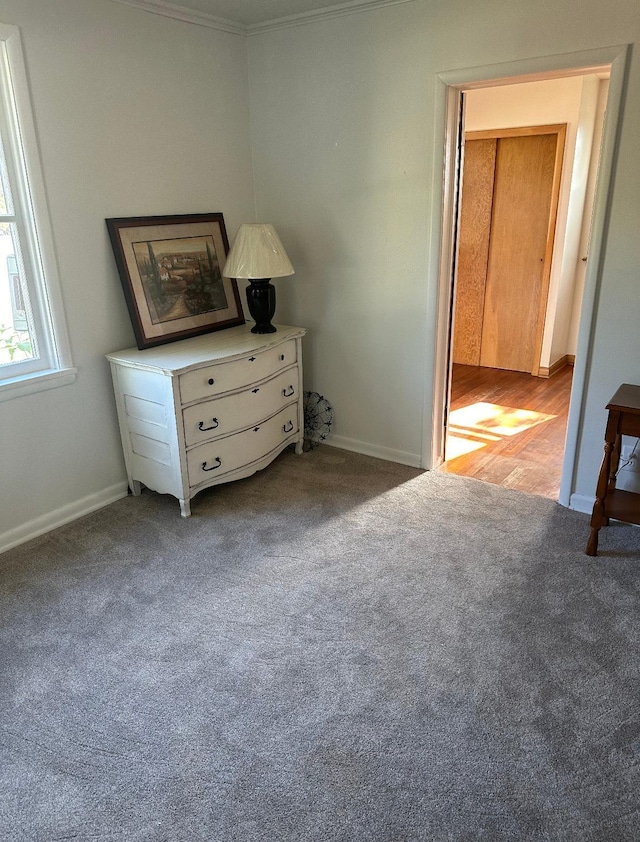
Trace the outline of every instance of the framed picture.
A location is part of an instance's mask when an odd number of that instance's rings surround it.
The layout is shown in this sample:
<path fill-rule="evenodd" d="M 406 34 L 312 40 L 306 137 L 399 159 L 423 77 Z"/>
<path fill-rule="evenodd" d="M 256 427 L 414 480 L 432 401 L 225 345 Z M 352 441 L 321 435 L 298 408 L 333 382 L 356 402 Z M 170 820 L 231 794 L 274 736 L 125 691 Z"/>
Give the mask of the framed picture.
<path fill-rule="evenodd" d="M 190 215 L 112 218 L 106 222 L 135 334 L 138 348 L 142 349 L 241 324 L 245 322 L 235 279 L 223 278 L 222 273 L 229 247 L 222 213 Z"/>

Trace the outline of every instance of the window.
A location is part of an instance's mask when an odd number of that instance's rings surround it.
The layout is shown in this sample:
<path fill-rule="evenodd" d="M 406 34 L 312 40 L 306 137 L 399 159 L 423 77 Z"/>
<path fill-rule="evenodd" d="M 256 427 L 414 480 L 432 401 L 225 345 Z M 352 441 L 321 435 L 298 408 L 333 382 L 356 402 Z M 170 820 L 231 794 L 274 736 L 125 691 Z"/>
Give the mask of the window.
<path fill-rule="evenodd" d="M 0 24 L 0 400 L 74 381 L 75 371 L 71 366 L 68 342 L 62 309 L 45 196 L 19 33 L 16 27 Z"/>

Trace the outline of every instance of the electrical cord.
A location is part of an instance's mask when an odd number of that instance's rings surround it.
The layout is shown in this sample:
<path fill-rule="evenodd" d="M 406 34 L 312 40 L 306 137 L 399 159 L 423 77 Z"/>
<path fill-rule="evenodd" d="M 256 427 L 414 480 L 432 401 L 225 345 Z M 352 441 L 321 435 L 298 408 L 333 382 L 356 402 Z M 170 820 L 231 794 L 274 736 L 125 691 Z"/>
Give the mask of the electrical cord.
<path fill-rule="evenodd" d="M 624 462 L 618 466 L 615 476 L 617 478 L 620 471 L 624 469 L 634 461 L 634 455 L 640 439 L 636 439 L 630 454 Z"/>

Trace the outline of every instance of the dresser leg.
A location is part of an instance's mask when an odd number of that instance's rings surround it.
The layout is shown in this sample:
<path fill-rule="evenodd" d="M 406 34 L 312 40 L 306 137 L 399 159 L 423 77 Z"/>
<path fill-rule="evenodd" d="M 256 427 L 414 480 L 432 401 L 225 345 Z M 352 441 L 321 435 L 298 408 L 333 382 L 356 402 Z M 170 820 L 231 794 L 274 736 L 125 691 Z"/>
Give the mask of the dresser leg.
<path fill-rule="evenodd" d="M 179 502 L 180 502 L 181 516 L 187 518 L 191 516 L 190 499 L 180 499 Z"/>
<path fill-rule="evenodd" d="M 130 480 L 129 482 L 129 486 L 132 496 L 140 496 L 142 492 L 142 485 L 140 481 Z"/>
<path fill-rule="evenodd" d="M 302 440 L 295 442 L 295 454 L 298 455 L 302 455 L 303 453 L 303 440 Z"/>

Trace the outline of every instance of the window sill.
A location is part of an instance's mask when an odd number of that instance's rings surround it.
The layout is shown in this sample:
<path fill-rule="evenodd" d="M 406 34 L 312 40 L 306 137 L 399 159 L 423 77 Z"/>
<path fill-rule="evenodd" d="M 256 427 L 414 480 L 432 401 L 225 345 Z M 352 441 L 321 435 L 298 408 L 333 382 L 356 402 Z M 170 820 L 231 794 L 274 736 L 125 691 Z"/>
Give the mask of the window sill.
<path fill-rule="evenodd" d="M 77 369 L 72 367 L 34 373 L 0 381 L 0 402 L 73 383 L 76 379 Z"/>

